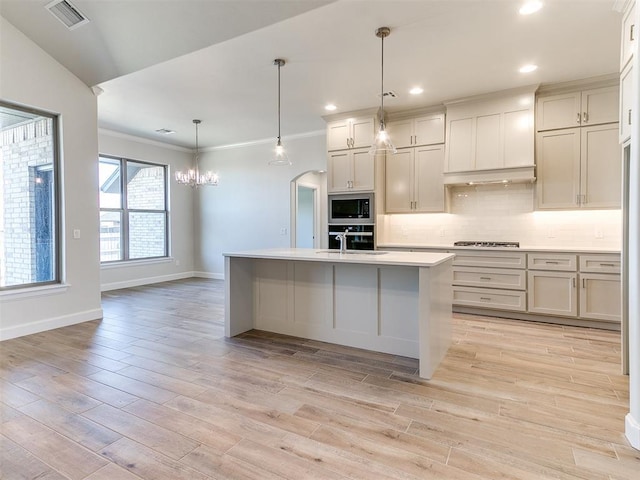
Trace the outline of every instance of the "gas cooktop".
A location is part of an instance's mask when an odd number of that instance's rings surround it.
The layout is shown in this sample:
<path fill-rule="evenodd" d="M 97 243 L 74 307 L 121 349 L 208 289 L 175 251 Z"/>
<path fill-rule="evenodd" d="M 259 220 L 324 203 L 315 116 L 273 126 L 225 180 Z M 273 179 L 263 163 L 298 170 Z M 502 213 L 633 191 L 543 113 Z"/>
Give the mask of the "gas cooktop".
<path fill-rule="evenodd" d="M 519 242 L 505 242 L 483 241 L 458 241 L 454 243 L 454 246 L 461 247 L 500 247 L 515 248 L 519 248 Z"/>

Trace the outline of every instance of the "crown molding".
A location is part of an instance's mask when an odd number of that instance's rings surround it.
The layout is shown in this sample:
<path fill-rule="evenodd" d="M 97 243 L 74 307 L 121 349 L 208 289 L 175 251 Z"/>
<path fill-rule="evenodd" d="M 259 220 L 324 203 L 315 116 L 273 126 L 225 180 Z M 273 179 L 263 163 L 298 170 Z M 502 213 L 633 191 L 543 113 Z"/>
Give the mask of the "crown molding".
<path fill-rule="evenodd" d="M 181 152 L 192 153 L 194 152 L 194 149 L 179 146 L 171 144 L 136 136 L 115 131 L 103 128 L 99 128 L 98 131 L 99 134 L 108 136 L 116 138 L 120 138 L 140 143 L 151 145 L 158 147 Z"/>

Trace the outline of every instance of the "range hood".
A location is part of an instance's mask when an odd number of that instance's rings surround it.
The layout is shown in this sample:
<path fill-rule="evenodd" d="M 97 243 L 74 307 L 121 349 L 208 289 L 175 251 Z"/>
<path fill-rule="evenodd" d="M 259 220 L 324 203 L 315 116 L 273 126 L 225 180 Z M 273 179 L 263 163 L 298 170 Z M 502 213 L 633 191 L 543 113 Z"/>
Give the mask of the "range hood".
<path fill-rule="evenodd" d="M 443 174 L 444 184 L 448 186 L 465 185 L 499 184 L 514 183 L 532 183 L 536 181 L 535 172 L 535 165 L 528 166 L 479 170 L 452 172 L 446 172 Z"/>

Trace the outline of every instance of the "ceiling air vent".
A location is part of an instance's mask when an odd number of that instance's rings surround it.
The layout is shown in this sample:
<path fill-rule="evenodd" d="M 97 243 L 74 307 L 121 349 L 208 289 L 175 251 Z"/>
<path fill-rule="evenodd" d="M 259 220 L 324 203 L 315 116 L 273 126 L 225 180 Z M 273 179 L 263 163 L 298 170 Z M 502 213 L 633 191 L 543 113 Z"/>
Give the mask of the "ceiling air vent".
<path fill-rule="evenodd" d="M 394 91 L 390 90 L 389 91 L 383 92 L 382 95 L 385 99 L 392 98 L 397 98 L 398 96 Z M 382 97 L 381 96 L 381 94 L 377 94 L 378 98 Z"/>
<path fill-rule="evenodd" d="M 70 30 L 74 29 L 89 22 L 89 19 L 84 15 L 67 0 L 54 0 L 44 7 L 59 20 Z"/>

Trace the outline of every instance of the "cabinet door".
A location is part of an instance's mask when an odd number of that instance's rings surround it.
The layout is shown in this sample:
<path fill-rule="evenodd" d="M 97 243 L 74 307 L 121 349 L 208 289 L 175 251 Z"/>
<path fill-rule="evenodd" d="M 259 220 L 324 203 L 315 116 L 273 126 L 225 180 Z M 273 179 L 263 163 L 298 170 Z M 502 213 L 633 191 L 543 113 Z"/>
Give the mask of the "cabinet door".
<path fill-rule="evenodd" d="M 581 288 L 580 293 L 580 317 L 601 320 L 619 322 L 621 318 L 621 284 L 619 275 L 582 273 L 581 272 L 580 277 Z"/>
<path fill-rule="evenodd" d="M 352 190 L 365 191 L 373 191 L 375 187 L 374 180 L 375 177 L 374 158 L 369 154 L 368 149 L 362 149 L 351 152 L 351 157 L 353 172 L 351 188 Z"/>
<path fill-rule="evenodd" d="M 406 149 L 397 152 L 396 154 L 387 156 L 385 162 L 386 167 L 385 176 L 385 198 L 386 202 L 385 207 L 387 213 L 404 213 L 412 211 L 413 193 L 413 189 L 414 149 Z"/>
<path fill-rule="evenodd" d="M 483 115 L 476 117 L 475 152 L 475 165 L 473 168 L 477 170 L 499 168 L 503 168 L 503 150 L 501 144 L 501 136 L 500 132 L 501 126 L 501 115 L 499 114 Z"/>
<path fill-rule="evenodd" d="M 387 131 L 392 142 L 397 148 L 401 148 L 408 147 L 413 145 L 413 129 L 414 123 L 413 119 L 407 119 L 405 120 L 399 120 L 387 123 L 386 126 Z"/>
<path fill-rule="evenodd" d="M 350 191 L 352 176 L 352 156 L 350 151 L 339 151 L 337 152 L 330 152 L 328 156 L 327 175 L 327 189 L 329 193 L 342 192 Z"/>
<path fill-rule="evenodd" d="M 538 133 L 537 140 L 537 205 L 539 209 L 550 209 L 577 208 L 580 183 L 580 128 L 567 129 Z"/>
<path fill-rule="evenodd" d="M 581 96 L 582 112 L 582 126 L 587 126 L 607 123 L 618 122 L 619 113 L 618 109 L 619 91 L 617 86 L 612 86 L 583 91 Z"/>
<path fill-rule="evenodd" d="M 539 97 L 537 101 L 536 127 L 538 131 L 579 126 L 581 123 L 581 92 L 562 94 L 549 96 Z"/>
<path fill-rule="evenodd" d="M 620 65 L 622 69 L 632 57 L 634 44 L 637 34 L 637 28 L 635 24 L 635 10 L 636 6 L 634 2 L 630 9 L 624 14 L 622 26 L 622 34 L 621 63 Z"/>
<path fill-rule="evenodd" d="M 629 139 L 631 134 L 631 128 L 632 110 L 634 106 L 633 91 L 633 62 L 630 62 L 626 67 L 621 74 L 620 83 L 620 116 L 619 120 L 620 134 L 619 142 L 622 143 Z"/>
<path fill-rule="evenodd" d="M 578 311 L 577 304 L 577 290 L 576 286 L 577 274 L 569 272 L 528 271 L 528 311 L 532 313 L 537 313 L 550 315 L 573 316 L 577 316 Z"/>
<path fill-rule="evenodd" d="M 374 121 L 373 117 L 368 117 L 364 118 L 358 118 L 351 120 L 351 127 L 352 147 L 357 148 L 370 147 L 374 140 Z"/>
<path fill-rule="evenodd" d="M 473 145 L 474 141 L 473 137 L 474 133 L 474 118 L 465 118 L 461 119 L 453 120 L 449 123 L 447 150 L 447 161 L 446 172 L 467 171 L 474 169 L 474 152 Z"/>
<path fill-rule="evenodd" d="M 509 167 L 529 166 L 535 164 L 534 153 L 534 122 L 532 110 L 526 109 L 517 111 L 505 112 L 504 117 L 504 167 L 511 168 Z"/>
<path fill-rule="evenodd" d="M 444 212 L 444 189 L 443 178 L 444 156 L 444 145 L 433 145 L 435 146 L 417 147 L 414 149 L 415 155 L 414 166 L 415 183 L 414 192 L 415 210 L 422 212 Z"/>
<path fill-rule="evenodd" d="M 349 148 L 350 133 L 349 124 L 346 120 L 342 121 L 331 122 L 327 124 L 327 151 L 341 150 Z"/>
<path fill-rule="evenodd" d="M 414 141 L 414 145 L 427 145 L 444 143 L 444 113 L 416 118 L 414 121 L 414 133 L 415 137 Z"/>
<path fill-rule="evenodd" d="M 617 124 L 610 124 L 583 128 L 581 134 L 581 155 L 582 159 L 581 188 L 583 208 L 620 208 L 621 203 L 622 163 Z"/>

